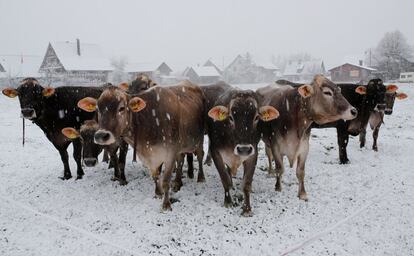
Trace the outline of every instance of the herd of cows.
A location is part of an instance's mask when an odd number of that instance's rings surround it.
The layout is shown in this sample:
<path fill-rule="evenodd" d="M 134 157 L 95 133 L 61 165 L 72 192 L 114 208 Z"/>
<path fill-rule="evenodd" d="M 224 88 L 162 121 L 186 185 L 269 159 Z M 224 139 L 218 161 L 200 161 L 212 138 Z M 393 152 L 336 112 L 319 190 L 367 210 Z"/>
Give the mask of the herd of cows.
<path fill-rule="evenodd" d="M 90 167 L 98 164 L 98 155 L 104 152 L 104 159 L 114 171 L 112 179 L 123 185 L 127 184 L 124 172 L 128 147 L 132 146 L 134 159 L 138 158 L 150 171 L 155 184 L 155 195 L 163 199 L 162 210 L 171 210 L 170 189 L 177 192 L 182 186 L 182 172 L 185 156 L 188 162 L 188 178 L 194 178 L 193 155 L 197 158 L 199 167 L 197 181 L 202 183 L 205 179 L 203 169 L 203 142 L 206 133 L 209 139 L 209 150 L 206 162 L 212 159 L 219 173 L 224 190 L 224 206 L 234 206 L 230 192 L 233 186 L 232 178 L 237 174 L 237 170 L 242 164 L 244 169 L 243 180 L 244 203 L 242 209 L 243 216 L 251 216 L 250 193 L 258 156 L 258 144 L 260 140 L 264 141 L 269 162 L 269 173 L 276 176 L 275 189 L 280 192 L 284 170 L 283 158 L 286 156 L 292 168 L 296 163 L 296 174 L 299 182 L 298 197 L 303 200 L 307 200 L 304 181 L 311 129 L 333 127 L 337 128 L 340 164 L 349 163 L 346 149 L 350 135 L 360 135 L 360 146 L 364 147 L 366 128 L 369 123 L 374 132 L 373 150 L 377 150 L 377 136 L 385 114 L 391 114 L 395 99 L 405 99 L 407 95 L 399 92 L 396 85 L 386 85 L 379 79 L 372 79 L 366 85 L 348 84 L 336 84 L 321 75 L 316 75 L 311 84 L 300 84 L 282 80 L 256 90 L 242 90 L 221 82 L 211 85 L 199 86 L 185 80 L 174 86 L 158 86 L 146 75 L 140 75 L 134 81 L 116 86 L 108 84 L 97 87 L 77 87 L 67 86 L 54 88 L 41 86 L 35 78 L 25 78 L 17 88 L 6 88 L 1 92 L 10 98 L 19 97 L 22 117 L 38 125 L 58 151 L 64 166 L 63 179 L 71 179 L 72 175 L 69 166 L 67 148 L 73 142 L 73 156 L 77 165 L 77 180 L 84 176 L 83 165 Z M 175 179 L 170 181 L 175 170 Z"/>

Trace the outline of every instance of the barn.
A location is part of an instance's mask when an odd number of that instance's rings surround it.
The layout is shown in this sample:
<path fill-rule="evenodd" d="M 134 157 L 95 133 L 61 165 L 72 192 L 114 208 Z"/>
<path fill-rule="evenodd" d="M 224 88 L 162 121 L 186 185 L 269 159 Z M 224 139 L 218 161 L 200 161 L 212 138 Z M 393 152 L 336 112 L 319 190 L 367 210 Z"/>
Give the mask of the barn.
<path fill-rule="evenodd" d="M 73 83 L 80 85 L 103 83 L 108 81 L 108 76 L 113 69 L 108 58 L 103 53 L 103 52 L 98 44 L 81 43 L 78 38 L 75 43 L 67 41 L 63 42 L 53 42 L 49 43 L 46 52 L 39 70 L 40 73 L 43 73 L 46 78 L 54 82 L 60 82 L 69 85 Z"/>
<path fill-rule="evenodd" d="M 0 55 L 0 80 L 1 84 L 0 87 L 9 86 L 14 86 L 20 83 L 23 78 L 29 77 L 33 77 L 40 80 L 42 76 L 39 72 L 39 68 L 42 61 L 42 57 L 37 55 L 23 54 L 9 54 L 7 55 Z"/>
<path fill-rule="evenodd" d="M 134 79 L 137 75 L 141 74 L 145 74 L 152 78 L 153 80 L 158 82 L 162 82 L 164 78 L 169 77 L 172 71 L 172 69 L 164 62 L 159 63 L 143 62 L 142 63 L 138 62 L 130 62 L 132 63 L 127 63 L 125 70 L 129 77 L 129 79 Z"/>
<path fill-rule="evenodd" d="M 348 63 L 343 64 L 339 66 L 333 68 L 329 70 L 331 77 L 332 81 L 339 82 L 348 82 L 355 83 L 363 81 L 361 82 L 367 82 L 370 78 L 372 73 L 376 71 L 376 69 L 364 66 L 363 66 L 361 62 L 359 63 L 362 65 L 359 65 Z"/>
<path fill-rule="evenodd" d="M 283 73 L 283 78 L 291 81 L 300 82 L 307 82 L 311 81 L 316 74 L 325 74 L 326 72 L 324 64 L 325 63 L 321 60 L 313 60 L 311 61 L 292 61 L 288 63 Z"/>

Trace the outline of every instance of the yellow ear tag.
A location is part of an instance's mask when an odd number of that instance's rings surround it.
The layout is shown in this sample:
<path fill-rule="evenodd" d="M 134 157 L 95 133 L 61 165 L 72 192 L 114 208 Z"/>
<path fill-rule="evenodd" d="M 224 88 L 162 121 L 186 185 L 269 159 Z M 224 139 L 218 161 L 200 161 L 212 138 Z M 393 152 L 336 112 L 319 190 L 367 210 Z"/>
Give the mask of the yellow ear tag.
<path fill-rule="evenodd" d="M 225 120 L 226 118 L 226 113 L 222 111 L 220 111 L 218 116 L 218 120 L 221 121 Z"/>
<path fill-rule="evenodd" d="M 264 121 L 268 121 L 270 119 L 270 115 L 268 111 L 267 111 L 263 113 L 262 114 L 262 118 Z"/>

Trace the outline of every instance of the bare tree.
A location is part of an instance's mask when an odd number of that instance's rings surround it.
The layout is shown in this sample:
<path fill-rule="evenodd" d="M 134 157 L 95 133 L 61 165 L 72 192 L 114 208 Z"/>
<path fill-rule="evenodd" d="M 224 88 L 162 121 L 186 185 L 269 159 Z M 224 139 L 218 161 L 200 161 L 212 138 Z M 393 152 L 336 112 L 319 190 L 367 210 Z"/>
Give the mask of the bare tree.
<path fill-rule="evenodd" d="M 373 58 L 375 60 L 376 64 L 381 71 L 387 72 L 390 79 L 394 79 L 399 77 L 400 72 L 402 72 L 406 64 L 407 60 L 411 57 L 412 53 L 412 49 L 408 43 L 405 37 L 398 29 L 394 31 L 385 33 L 384 37 L 381 39 L 376 48 Z"/>

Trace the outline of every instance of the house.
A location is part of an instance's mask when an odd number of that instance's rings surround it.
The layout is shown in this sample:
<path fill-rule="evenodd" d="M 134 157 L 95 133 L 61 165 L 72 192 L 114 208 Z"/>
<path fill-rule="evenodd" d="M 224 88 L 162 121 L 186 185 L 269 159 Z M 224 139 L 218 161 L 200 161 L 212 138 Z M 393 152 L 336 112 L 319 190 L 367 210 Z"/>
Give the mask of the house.
<path fill-rule="evenodd" d="M 339 66 L 333 68 L 329 70 L 329 71 L 331 75 L 331 80 L 335 82 L 348 82 L 352 83 L 365 82 L 369 80 L 372 76 L 373 72 L 377 71 L 376 69 L 364 66 L 362 60 L 361 62 L 360 60 L 359 65 L 349 63 L 345 63 Z"/>
<path fill-rule="evenodd" d="M 324 64 L 325 63 L 321 60 L 313 60 L 311 61 L 292 61 L 288 63 L 283 73 L 283 78 L 287 80 L 298 82 L 309 82 L 313 79 L 316 74 L 325 74 L 326 72 Z"/>
<path fill-rule="evenodd" d="M 256 82 L 272 82 L 282 77 L 281 69 L 271 62 L 263 62 L 265 63 L 261 63 L 257 64 L 257 72 L 258 76 L 256 80 Z"/>
<path fill-rule="evenodd" d="M 223 71 L 214 64 L 211 59 L 207 60 L 206 63 L 202 66 L 209 67 L 214 67 L 221 76 L 223 73 Z"/>
<path fill-rule="evenodd" d="M 162 64 L 157 63 L 153 63 L 147 62 L 143 63 L 133 62 L 131 63 L 127 63 L 126 68 L 125 66 L 125 71 L 128 75 L 130 79 L 134 79 L 137 75 L 141 74 L 145 74 L 152 78 L 154 80 L 160 82 L 163 78 L 164 77 L 170 77 L 172 70 L 165 62 L 160 63 Z"/>
<path fill-rule="evenodd" d="M 55 42 L 49 43 L 42 63 L 40 67 L 39 72 L 44 74 L 48 78 L 60 81 L 66 84 L 71 83 L 82 84 L 86 84 L 90 83 L 94 84 L 99 83 L 103 83 L 108 81 L 108 76 L 113 69 L 108 58 L 106 58 L 98 44 L 93 44 L 81 43 L 78 38 L 75 42 Z"/>
<path fill-rule="evenodd" d="M 37 55 L 15 54 L 8 55 L 0 55 L 0 79 L 2 84 L 0 86 L 12 86 L 16 85 L 23 79 L 27 77 L 33 77 L 39 79 L 43 76 L 39 73 L 39 69 L 42 61 L 42 57 Z"/>
<path fill-rule="evenodd" d="M 214 67 L 210 66 L 202 66 L 200 67 L 192 67 L 186 68 L 184 72 L 183 71 L 183 76 L 187 78 L 191 81 L 198 84 L 211 84 L 216 82 L 222 79 L 221 75 Z"/>
<path fill-rule="evenodd" d="M 225 68 L 224 73 L 224 80 L 229 83 L 254 83 L 256 79 L 257 75 L 257 68 L 250 55 L 248 52 L 245 56 L 239 55 Z"/>
<path fill-rule="evenodd" d="M 400 75 L 399 82 L 405 83 L 412 82 L 414 83 L 414 72 L 402 72 Z"/>

